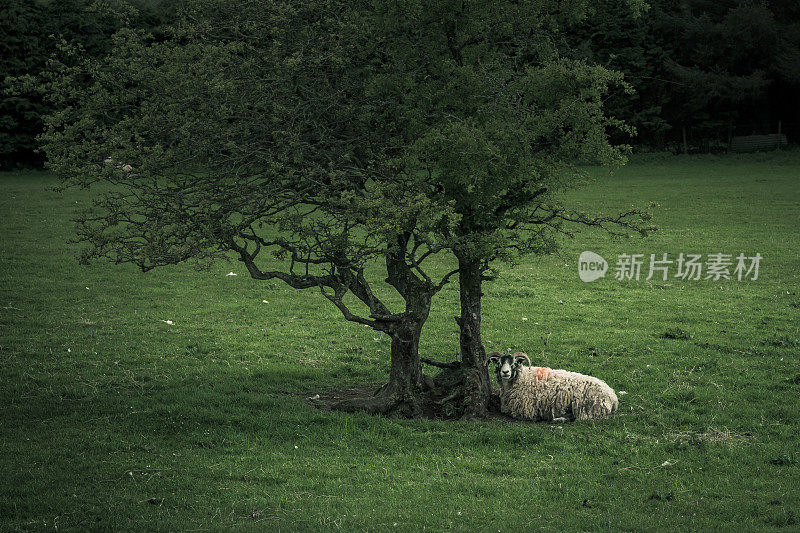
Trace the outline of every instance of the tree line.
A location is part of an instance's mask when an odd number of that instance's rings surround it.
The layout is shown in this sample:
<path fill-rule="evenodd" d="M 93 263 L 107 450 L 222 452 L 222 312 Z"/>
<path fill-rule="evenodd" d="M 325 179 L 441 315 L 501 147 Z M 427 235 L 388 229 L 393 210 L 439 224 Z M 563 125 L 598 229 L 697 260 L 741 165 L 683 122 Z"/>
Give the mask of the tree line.
<path fill-rule="evenodd" d="M 77 47 L 90 57 L 101 57 L 110 51 L 113 34 L 127 23 L 159 34 L 173 18 L 179 5 L 172 0 L 125 0 L 131 8 L 121 20 L 119 8 L 124 2 L 97 2 L 93 0 L 1 0 L 0 5 L 0 94 L 0 170 L 41 166 L 44 160 L 37 137 L 43 130 L 43 117 L 53 111 L 53 104 L 37 91 L 13 90 L 14 79 L 27 75 L 36 76 L 44 70 L 52 58 L 58 58 L 64 45 L 68 44 Z"/>
<path fill-rule="evenodd" d="M 614 140 L 642 150 L 723 150 L 732 135 L 776 132 L 780 121 L 783 132 L 794 142 L 800 133 L 800 4 L 792 0 L 654 0 L 631 7 L 631 0 L 600 0 L 589 4 L 581 22 L 561 37 L 559 53 L 567 57 L 582 58 L 623 73 L 631 91 L 615 91 L 604 103 L 609 114 L 626 122 L 632 129 L 615 133 Z M 174 21 L 181 3 L 173 0 L 52 0 L 48 1 L 4 0 L 0 5 L 0 44 L 3 59 L 0 68 L 0 169 L 40 165 L 44 162 L 36 136 L 42 131 L 42 118 L 53 109 L 40 94 L 8 90 L 11 78 L 40 72 L 65 43 L 74 44 L 89 56 L 100 57 L 110 51 L 113 34 L 124 24 L 162 35 Z M 126 4 L 133 6 L 123 23 L 119 16 L 119 7 Z"/>
<path fill-rule="evenodd" d="M 627 0 L 602 0 L 594 4 L 594 9 L 570 43 L 582 56 L 624 73 L 634 90 L 633 94 L 614 95 L 606 103 L 607 111 L 636 128 L 637 134 L 629 142 L 642 148 L 678 151 L 687 149 L 705 151 L 723 149 L 733 134 L 741 135 L 775 133 L 781 121 L 783 133 L 796 143 L 800 132 L 800 3 L 793 0 L 651 0 L 643 12 L 631 12 Z"/>

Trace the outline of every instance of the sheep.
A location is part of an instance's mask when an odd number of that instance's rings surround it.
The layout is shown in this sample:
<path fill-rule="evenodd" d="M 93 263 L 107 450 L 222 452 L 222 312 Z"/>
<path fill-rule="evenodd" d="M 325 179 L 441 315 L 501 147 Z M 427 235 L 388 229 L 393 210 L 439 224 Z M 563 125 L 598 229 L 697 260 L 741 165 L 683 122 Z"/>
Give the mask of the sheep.
<path fill-rule="evenodd" d="M 618 410 L 618 399 L 613 389 L 600 379 L 575 372 L 544 367 L 533 367 L 527 355 L 521 352 L 506 356 L 499 352 L 492 352 L 486 364 L 495 364 L 497 377 L 500 388 L 501 411 L 514 417 L 528 420 L 562 422 L 570 420 L 600 419 L 610 416 Z M 523 360 L 529 363 L 527 367 L 522 365 Z"/>

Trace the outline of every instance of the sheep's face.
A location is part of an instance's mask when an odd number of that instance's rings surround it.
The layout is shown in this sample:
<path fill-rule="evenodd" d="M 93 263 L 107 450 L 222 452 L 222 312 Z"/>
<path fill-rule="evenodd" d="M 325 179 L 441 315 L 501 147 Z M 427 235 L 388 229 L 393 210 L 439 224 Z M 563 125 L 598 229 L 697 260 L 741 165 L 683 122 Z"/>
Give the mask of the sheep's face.
<path fill-rule="evenodd" d="M 490 355 L 488 362 L 495 365 L 495 372 L 499 383 L 513 381 L 517 376 L 520 365 L 527 359 L 516 354 L 504 355 L 499 352 L 495 352 Z"/>

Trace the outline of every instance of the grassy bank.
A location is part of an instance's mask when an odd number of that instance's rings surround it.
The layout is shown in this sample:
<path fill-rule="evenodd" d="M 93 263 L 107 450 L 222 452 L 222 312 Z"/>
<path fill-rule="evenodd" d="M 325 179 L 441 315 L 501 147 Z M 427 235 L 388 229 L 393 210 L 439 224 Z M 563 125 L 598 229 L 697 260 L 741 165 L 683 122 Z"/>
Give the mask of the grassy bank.
<path fill-rule="evenodd" d="M 502 267 L 501 278 L 486 287 L 484 333 L 488 349 L 526 350 L 536 363 L 592 373 L 623 392 L 620 415 L 608 421 L 565 425 L 402 421 L 318 411 L 303 397 L 353 384 L 380 382 L 388 372 L 388 338 L 344 321 L 320 294 L 249 279 L 239 263 L 221 263 L 202 273 L 185 265 L 141 273 L 129 266 L 78 266 L 68 219 L 89 200 L 85 192 L 52 193 L 53 178 L 45 173 L 0 174 L 0 343 L 2 419 L 0 423 L 0 529 L 108 529 L 191 530 L 205 529 L 302 530 L 359 529 L 516 531 L 535 527 L 553 531 L 597 529 L 797 529 L 800 525 L 800 401 L 800 234 L 800 155 L 758 158 L 671 158 L 633 164 L 610 176 L 596 169 L 596 180 L 573 196 L 589 210 L 613 211 L 654 200 L 660 204 L 655 221 L 662 229 L 647 239 L 614 240 L 590 231 L 564 243 L 561 254 Z M 613 271 L 618 254 L 667 254 L 674 259 L 679 253 L 763 255 L 758 280 L 683 281 L 677 278 L 615 281 Z M 447 361 L 457 355 L 457 287 L 449 286 L 438 296 L 423 337 L 422 354 Z M 611 269 L 604 279 L 584 284 L 577 276 L 577 255 L 589 249 L 608 259 Z"/>

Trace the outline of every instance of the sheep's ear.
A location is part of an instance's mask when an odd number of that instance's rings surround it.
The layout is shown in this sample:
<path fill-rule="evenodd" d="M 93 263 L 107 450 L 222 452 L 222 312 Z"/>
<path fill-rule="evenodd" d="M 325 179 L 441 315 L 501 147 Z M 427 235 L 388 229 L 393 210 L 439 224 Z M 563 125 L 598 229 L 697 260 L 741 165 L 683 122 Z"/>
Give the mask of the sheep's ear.
<path fill-rule="evenodd" d="M 500 358 L 495 356 L 490 356 L 487 361 L 487 367 L 489 364 L 493 364 L 498 365 L 500 362 Z"/>

